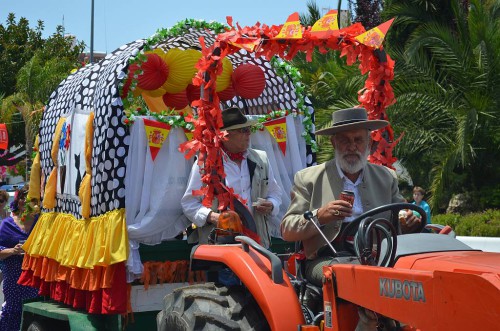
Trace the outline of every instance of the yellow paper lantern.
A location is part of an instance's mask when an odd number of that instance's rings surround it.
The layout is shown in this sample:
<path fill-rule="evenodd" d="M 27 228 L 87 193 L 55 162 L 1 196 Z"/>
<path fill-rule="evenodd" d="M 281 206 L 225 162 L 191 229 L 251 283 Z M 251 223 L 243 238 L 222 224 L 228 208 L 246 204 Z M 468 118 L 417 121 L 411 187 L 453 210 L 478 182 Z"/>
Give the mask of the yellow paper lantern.
<path fill-rule="evenodd" d="M 224 90 L 229 87 L 229 86 L 231 82 L 231 78 L 233 71 L 233 67 L 231 62 L 227 57 L 222 60 L 223 70 L 221 74 L 217 76 L 216 83 L 216 92 L 219 92 Z"/>
<path fill-rule="evenodd" d="M 178 93 L 186 89 L 187 85 L 191 82 L 197 70 L 195 65 L 201 56 L 201 52 L 191 49 L 185 50 L 181 50 L 177 48 L 173 48 L 168 51 L 164 57 L 164 60 L 167 64 L 169 68 L 169 75 L 163 87 L 167 93 Z"/>

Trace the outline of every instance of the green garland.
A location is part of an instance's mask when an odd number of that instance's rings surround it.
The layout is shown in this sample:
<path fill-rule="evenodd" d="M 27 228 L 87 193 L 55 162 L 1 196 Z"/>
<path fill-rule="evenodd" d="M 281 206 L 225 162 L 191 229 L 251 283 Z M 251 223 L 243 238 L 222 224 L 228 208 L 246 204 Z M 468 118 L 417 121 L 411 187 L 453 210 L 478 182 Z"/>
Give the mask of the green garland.
<path fill-rule="evenodd" d="M 194 124 L 185 120 L 186 116 L 182 112 L 178 113 L 175 111 L 163 111 L 159 113 L 152 112 L 147 109 L 137 108 L 137 109 L 129 112 L 128 116 L 124 120 L 124 124 L 131 125 L 133 124 L 138 116 L 147 116 L 154 117 L 156 121 L 161 122 L 168 124 L 173 128 L 183 128 L 192 131 L 194 128 Z"/>

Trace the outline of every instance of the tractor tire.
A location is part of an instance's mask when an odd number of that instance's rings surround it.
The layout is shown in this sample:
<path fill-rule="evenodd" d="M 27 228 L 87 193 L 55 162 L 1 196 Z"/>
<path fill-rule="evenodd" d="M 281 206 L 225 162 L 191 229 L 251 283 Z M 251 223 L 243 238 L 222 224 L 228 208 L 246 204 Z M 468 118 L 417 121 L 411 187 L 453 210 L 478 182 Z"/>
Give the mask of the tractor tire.
<path fill-rule="evenodd" d="M 202 330 L 207 331 L 220 330 L 245 331 L 249 330 L 258 331 L 266 331 L 270 330 L 269 326 L 261 310 L 249 292 L 241 286 L 237 286 L 227 287 L 215 285 L 214 283 L 204 283 L 176 289 L 164 298 L 164 308 L 157 316 L 157 322 L 158 330 L 165 331 L 183 331 Z"/>

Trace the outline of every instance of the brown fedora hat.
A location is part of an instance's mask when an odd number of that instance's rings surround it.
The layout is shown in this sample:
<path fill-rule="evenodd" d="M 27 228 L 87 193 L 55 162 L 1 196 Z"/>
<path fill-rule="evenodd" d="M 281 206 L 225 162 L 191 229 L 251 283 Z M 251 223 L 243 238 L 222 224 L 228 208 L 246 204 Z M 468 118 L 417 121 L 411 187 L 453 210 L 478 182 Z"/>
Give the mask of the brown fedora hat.
<path fill-rule="evenodd" d="M 316 131 L 315 135 L 332 135 L 340 132 L 359 129 L 377 130 L 386 126 L 390 123 L 384 120 L 370 120 L 368 119 L 366 110 L 363 108 L 349 108 L 345 109 L 338 110 L 332 113 L 332 126 L 328 128 L 323 129 Z"/>
<path fill-rule="evenodd" d="M 255 125 L 258 122 L 255 120 L 248 120 L 244 114 L 243 114 L 239 108 L 235 107 L 231 107 L 221 111 L 222 114 L 223 126 L 220 130 L 232 130 L 241 128 Z"/>

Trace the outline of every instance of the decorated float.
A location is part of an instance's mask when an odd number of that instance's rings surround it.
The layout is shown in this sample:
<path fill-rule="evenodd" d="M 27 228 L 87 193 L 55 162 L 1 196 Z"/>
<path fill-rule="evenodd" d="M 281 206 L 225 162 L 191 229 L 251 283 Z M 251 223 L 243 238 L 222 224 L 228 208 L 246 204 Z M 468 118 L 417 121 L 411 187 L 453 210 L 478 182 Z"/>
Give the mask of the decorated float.
<path fill-rule="evenodd" d="M 314 109 L 304 94 L 298 71 L 287 62 L 299 52 L 305 52 L 309 61 L 315 48 L 320 51 L 339 50 L 350 65 L 356 63 L 367 78 L 364 89 L 359 92 L 359 103 L 368 110 L 370 118 L 386 119 L 385 108 L 395 101 L 389 81 L 393 79 L 393 62 L 380 46 L 391 21 L 367 32 L 360 23 L 338 29 L 336 11 L 331 11 L 311 27 L 301 27 L 297 13 L 291 15 L 286 23 L 278 26 L 257 25 L 242 28 L 228 19 L 228 25 L 187 19 L 171 28 L 160 30 L 150 38 L 129 43 L 110 54 L 100 62 L 86 66 L 69 75 L 50 96 L 40 126 L 37 155 L 34 161 L 29 197 L 41 201 L 42 212 L 36 226 L 24 247 L 26 251 L 20 283 L 39 288 L 44 300 L 24 304 L 22 329 L 36 323 L 38 327 L 58 322 L 73 330 L 86 329 L 151 328 L 162 298 L 170 289 L 188 282 L 204 282 L 204 274 L 189 272 L 188 263 L 190 245 L 182 239 L 185 229 L 192 226 L 182 213 L 180 203 L 193 162 L 202 164 L 207 175 L 203 177 L 204 187 L 200 189 L 204 204 L 211 205 L 213 198 L 218 197 L 220 209 L 231 209 L 234 193 L 222 185 L 223 169 L 219 146 L 223 136 L 220 110 L 226 107 L 237 106 L 249 117 L 259 121 L 251 137 L 252 147 L 266 151 L 278 182 L 284 192 L 290 192 L 294 174 L 299 170 L 315 163 Z M 373 133 L 377 148 L 370 157 L 372 162 L 389 165 L 393 163 L 392 150 L 395 145 L 392 128 Z M 276 239 L 271 249 L 279 253 L 279 222 L 291 200 L 285 193 L 279 215 L 271 221 L 271 233 Z"/>

